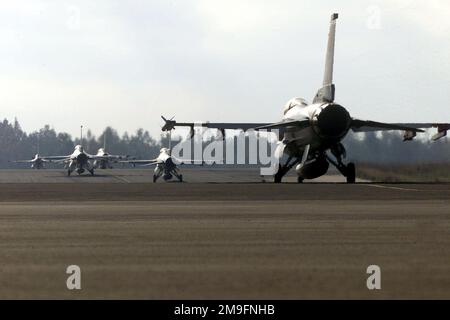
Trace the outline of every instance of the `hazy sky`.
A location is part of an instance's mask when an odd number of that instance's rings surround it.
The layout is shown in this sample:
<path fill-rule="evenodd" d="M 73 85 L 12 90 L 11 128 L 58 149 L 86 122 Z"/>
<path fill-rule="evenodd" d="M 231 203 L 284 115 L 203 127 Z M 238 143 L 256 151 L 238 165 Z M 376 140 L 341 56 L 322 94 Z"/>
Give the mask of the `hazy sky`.
<path fill-rule="evenodd" d="M 107 124 L 115 127 L 121 133 L 143 127 L 157 136 L 162 125 L 161 114 L 183 121 L 198 120 L 252 122 L 279 121 L 283 104 L 292 97 L 299 96 L 311 100 L 322 81 L 329 17 L 333 11 L 339 12 L 335 64 L 336 101 L 349 109 L 352 116 L 368 119 L 393 122 L 450 121 L 450 2 L 446 0 L 376 0 L 335 1 L 160 0 L 138 1 L 34 1 L 3 1 L 0 7 L 0 118 L 18 119 L 25 130 L 32 131 L 50 123 L 56 130 L 78 135 L 80 123 L 98 135 Z"/>

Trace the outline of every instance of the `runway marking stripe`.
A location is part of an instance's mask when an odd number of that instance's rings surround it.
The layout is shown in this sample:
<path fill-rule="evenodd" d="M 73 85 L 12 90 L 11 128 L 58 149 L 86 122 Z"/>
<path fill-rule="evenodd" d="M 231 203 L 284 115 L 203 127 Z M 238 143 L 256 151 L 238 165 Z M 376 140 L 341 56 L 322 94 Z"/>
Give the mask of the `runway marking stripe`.
<path fill-rule="evenodd" d="M 113 177 L 126 183 L 130 183 L 132 182 L 127 179 L 122 177 L 116 176 L 118 175 L 113 175 Z"/>
<path fill-rule="evenodd" d="M 404 188 L 398 187 L 386 186 L 374 184 L 364 184 L 367 186 L 379 188 L 391 189 L 395 190 L 408 191 L 422 191 L 418 189 Z"/>

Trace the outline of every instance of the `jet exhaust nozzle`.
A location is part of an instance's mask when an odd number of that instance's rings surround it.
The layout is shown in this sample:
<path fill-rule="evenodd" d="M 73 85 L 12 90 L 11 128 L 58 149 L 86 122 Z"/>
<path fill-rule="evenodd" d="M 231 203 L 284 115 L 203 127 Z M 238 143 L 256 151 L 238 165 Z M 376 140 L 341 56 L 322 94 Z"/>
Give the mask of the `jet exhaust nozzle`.
<path fill-rule="evenodd" d="M 330 104 L 320 111 L 315 120 L 315 128 L 317 133 L 321 136 L 325 138 L 342 138 L 347 133 L 350 128 L 351 124 L 351 119 L 350 115 L 347 110 L 343 107 L 339 105 L 335 104 Z"/>

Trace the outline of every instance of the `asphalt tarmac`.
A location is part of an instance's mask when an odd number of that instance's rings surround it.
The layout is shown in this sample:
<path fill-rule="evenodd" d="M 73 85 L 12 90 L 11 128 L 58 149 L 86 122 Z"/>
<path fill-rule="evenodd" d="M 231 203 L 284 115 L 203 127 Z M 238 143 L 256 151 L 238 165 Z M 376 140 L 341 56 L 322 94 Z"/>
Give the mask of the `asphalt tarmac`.
<path fill-rule="evenodd" d="M 421 298 L 450 299 L 450 184 L 387 184 L 361 183 L 350 185 L 338 182 L 341 177 L 326 178 L 337 182 L 294 184 L 261 183 L 260 176 L 251 176 L 249 170 L 206 170 L 197 175 L 185 168 L 186 183 L 155 183 L 139 182 L 141 178 L 151 178 L 151 173 L 134 170 L 107 170 L 99 176 L 64 177 L 62 171 L 0 170 L 0 224 L 0 298 L 127 298 L 150 299 L 338 299 Z M 81 290 L 68 290 L 66 286 L 66 267 L 77 264 L 81 269 Z M 378 265 L 381 269 L 381 290 L 367 290 L 368 265 Z M 19 181 L 11 181 L 13 177 L 20 177 Z"/>
<path fill-rule="evenodd" d="M 65 169 L 50 169 L 40 170 L 22 169 L 0 170 L 0 183 L 145 183 L 152 182 L 153 168 L 144 169 L 118 169 L 96 170 L 94 177 L 87 173 L 80 175 L 73 173 L 69 178 Z M 185 165 L 180 167 L 184 182 L 191 183 L 247 183 L 272 182 L 272 177 L 261 177 L 259 167 L 231 167 L 221 166 L 221 167 L 205 165 L 206 166 L 191 166 Z M 345 182 L 345 178 L 335 172 L 331 171 L 331 174 L 308 182 Z M 285 178 L 284 181 L 289 182 L 296 182 L 295 172 L 291 171 Z M 157 183 L 165 183 L 161 178 Z M 364 180 L 357 180 L 361 182 Z"/>

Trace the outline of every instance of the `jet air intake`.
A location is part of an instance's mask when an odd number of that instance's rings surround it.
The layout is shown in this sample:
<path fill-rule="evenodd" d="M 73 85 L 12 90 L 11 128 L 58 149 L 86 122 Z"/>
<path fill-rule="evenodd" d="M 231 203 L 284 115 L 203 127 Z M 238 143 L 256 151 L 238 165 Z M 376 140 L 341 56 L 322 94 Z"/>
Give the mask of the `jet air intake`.
<path fill-rule="evenodd" d="M 313 122 L 313 127 L 317 134 L 323 138 L 331 139 L 335 138 L 339 139 L 345 136 L 350 128 L 351 124 L 351 119 L 350 115 L 347 110 L 343 107 L 339 105 L 335 104 L 330 104 L 325 107 L 319 112 L 314 115 Z"/>
<path fill-rule="evenodd" d="M 82 163 L 86 163 L 88 160 L 88 156 L 86 154 L 82 153 L 81 153 L 77 155 L 77 162 L 81 164 Z"/>

